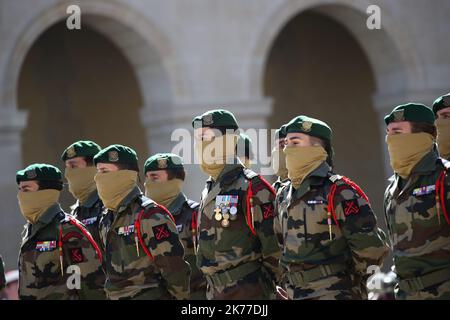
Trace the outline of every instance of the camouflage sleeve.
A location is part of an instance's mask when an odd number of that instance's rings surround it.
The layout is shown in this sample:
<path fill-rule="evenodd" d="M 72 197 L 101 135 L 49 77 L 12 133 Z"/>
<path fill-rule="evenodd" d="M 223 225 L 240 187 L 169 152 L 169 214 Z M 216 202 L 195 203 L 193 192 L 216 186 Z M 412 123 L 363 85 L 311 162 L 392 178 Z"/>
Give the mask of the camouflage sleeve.
<path fill-rule="evenodd" d="M 282 228 L 282 211 L 280 205 L 282 201 L 283 188 L 278 188 L 278 190 L 276 190 L 276 195 L 274 203 L 274 230 L 280 249 L 281 250 L 282 250 L 284 241 L 283 237 Z"/>
<path fill-rule="evenodd" d="M 89 240 L 88 236 L 91 236 L 88 230 L 79 222 L 79 227 L 68 222 L 64 224 L 62 241 L 63 243 L 64 271 L 68 278 L 67 285 L 69 290 L 73 293 L 77 292 L 78 298 L 83 299 L 97 299 L 99 285 L 96 281 L 96 276 L 101 268 L 101 254 L 97 254 L 96 246 L 99 251 L 98 244 Z M 76 277 L 77 273 L 80 276 L 78 284 Z"/>
<path fill-rule="evenodd" d="M 382 230 L 377 227 L 377 222 L 376 217 L 367 201 L 358 195 L 351 187 L 344 187 L 342 191 L 335 197 L 335 205 L 336 215 L 339 222 L 343 235 L 346 239 L 351 250 L 354 264 L 355 271 L 359 274 L 363 281 L 369 277 L 368 266 L 381 266 L 388 252 L 388 247 L 386 243 L 386 236 Z"/>
<path fill-rule="evenodd" d="M 272 187 L 261 177 L 252 179 L 253 223 L 254 229 L 261 243 L 262 250 L 263 262 L 267 269 L 271 274 L 275 282 L 278 283 L 281 277 L 281 269 L 279 262 L 281 252 L 275 231 L 279 227 L 276 227 L 277 223 L 275 219 L 277 212 L 275 208 L 275 193 Z"/>
<path fill-rule="evenodd" d="M 189 264 L 184 259 L 184 249 L 179 237 L 175 224 L 169 216 L 160 208 L 154 208 L 155 212 L 149 212 L 148 218 L 142 220 L 141 227 L 142 232 L 148 236 L 148 245 L 150 252 L 153 256 L 154 262 L 166 282 L 169 293 L 177 299 L 188 299 L 190 292 L 190 274 L 191 272 Z"/>

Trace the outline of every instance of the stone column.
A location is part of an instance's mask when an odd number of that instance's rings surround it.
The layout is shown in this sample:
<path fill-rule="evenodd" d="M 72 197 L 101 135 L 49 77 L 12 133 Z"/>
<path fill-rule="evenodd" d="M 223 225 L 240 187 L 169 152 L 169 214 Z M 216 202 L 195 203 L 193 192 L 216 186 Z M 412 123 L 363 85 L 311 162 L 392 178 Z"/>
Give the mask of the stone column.
<path fill-rule="evenodd" d="M 18 111 L 11 108 L 0 108 L 0 213 L 0 224 L 2 231 L 0 234 L 0 252 L 4 257 L 7 269 L 17 268 L 17 260 L 21 237 L 20 236 L 25 221 L 20 213 L 17 202 L 17 186 L 15 180 L 15 174 L 22 166 L 21 143 L 21 133 L 26 124 L 26 113 L 22 111 Z"/>

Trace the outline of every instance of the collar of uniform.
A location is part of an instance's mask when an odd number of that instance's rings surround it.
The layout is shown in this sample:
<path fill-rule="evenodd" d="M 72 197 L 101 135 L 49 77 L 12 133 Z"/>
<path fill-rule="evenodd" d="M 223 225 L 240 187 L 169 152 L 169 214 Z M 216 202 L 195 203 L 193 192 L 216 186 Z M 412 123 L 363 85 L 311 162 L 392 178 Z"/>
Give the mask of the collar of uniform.
<path fill-rule="evenodd" d="M 87 208 L 91 208 L 98 202 L 99 198 L 98 192 L 99 191 L 95 190 L 89 196 L 85 203 L 81 205 L 80 203 L 80 205 Z"/>
<path fill-rule="evenodd" d="M 59 213 L 63 212 L 63 211 L 59 203 L 55 203 L 55 204 L 48 208 L 38 220 L 35 224 L 29 224 L 31 227 L 31 233 L 27 234 L 26 239 L 30 239 L 31 238 L 42 228 L 49 224 Z"/>
<path fill-rule="evenodd" d="M 173 215 L 178 215 L 181 211 L 183 205 L 187 200 L 187 198 L 184 193 L 180 192 L 178 196 L 175 199 L 167 208 L 169 212 Z"/>
<path fill-rule="evenodd" d="M 424 156 L 413 169 L 411 173 L 412 174 L 423 174 L 430 173 L 436 170 L 437 161 L 439 157 L 438 152 L 437 154 L 436 148 L 433 148 L 433 150 Z"/>
<path fill-rule="evenodd" d="M 117 212 L 121 212 L 125 210 L 132 201 L 141 195 L 142 195 L 142 193 L 138 186 L 136 185 L 133 189 L 124 199 L 119 206 Z"/>
<path fill-rule="evenodd" d="M 298 199 L 302 197 L 309 191 L 311 186 L 319 185 L 323 184 L 323 181 L 328 175 L 331 170 L 331 168 L 325 160 L 321 165 L 310 173 L 302 182 L 298 189 L 294 189 L 292 183 L 290 185 L 291 201 Z"/>
<path fill-rule="evenodd" d="M 238 174 L 241 171 L 237 169 L 243 169 L 244 167 L 241 163 L 236 160 L 236 157 L 233 161 L 235 162 L 231 164 L 225 164 L 224 168 L 215 181 L 210 178 L 210 181 L 214 181 L 213 182 L 225 180 L 232 178 Z"/>

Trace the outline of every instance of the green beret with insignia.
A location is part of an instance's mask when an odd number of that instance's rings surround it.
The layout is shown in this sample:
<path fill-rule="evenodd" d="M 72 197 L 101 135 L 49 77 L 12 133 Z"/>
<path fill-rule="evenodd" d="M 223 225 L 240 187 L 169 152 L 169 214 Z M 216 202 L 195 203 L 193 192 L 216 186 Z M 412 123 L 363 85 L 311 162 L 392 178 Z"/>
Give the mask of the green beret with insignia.
<path fill-rule="evenodd" d="M 99 163 L 124 164 L 138 165 L 138 158 L 136 152 L 132 148 L 118 144 L 114 144 L 107 147 L 98 152 L 94 157 L 94 164 L 96 165 Z"/>
<path fill-rule="evenodd" d="M 209 127 L 212 128 L 220 128 L 231 129 L 235 130 L 239 127 L 236 119 L 234 115 L 230 112 L 226 110 L 220 109 L 210 110 L 206 112 L 201 115 L 194 118 L 191 125 L 195 128 Z"/>
<path fill-rule="evenodd" d="M 64 161 L 77 157 L 87 157 L 92 158 L 102 149 L 99 145 L 92 141 L 77 141 L 65 149 L 60 158 Z"/>
<path fill-rule="evenodd" d="M 170 153 L 159 153 L 152 156 L 147 159 L 144 165 L 144 173 L 147 173 L 149 171 L 168 170 L 179 169 L 184 169 L 183 162 L 182 158 L 176 154 Z"/>
<path fill-rule="evenodd" d="M 290 122 L 285 125 L 284 131 L 286 134 L 291 133 L 302 133 L 306 134 L 326 140 L 331 141 L 332 135 L 332 131 L 330 127 L 324 122 L 320 120 L 301 115 L 292 119 Z"/>
<path fill-rule="evenodd" d="M 236 149 L 238 158 L 239 157 L 243 156 L 248 158 L 251 159 L 253 158 L 252 146 L 252 142 L 249 136 L 245 134 L 241 133 L 240 134 L 237 142 Z"/>
<path fill-rule="evenodd" d="M 442 96 L 435 100 L 433 104 L 433 111 L 437 116 L 437 112 L 448 107 L 450 107 L 450 93 L 447 94 Z"/>
<path fill-rule="evenodd" d="M 16 180 L 17 184 L 23 181 L 49 181 L 62 182 L 62 176 L 61 172 L 57 167 L 47 164 L 32 164 L 22 170 L 19 170 L 16 174 Z"/>
<path fill-rule="evenodd" d="M 434 124 L 435 116 L 433 112 L 430 108 L 423 104 L 417 103 L 408 103 L 406 104 L 400 105 L 394 108 L 391 113 L 385 116 L 384 120 L 387 126 L 392 122 L 397 122 L 404 121 L 425 123 Z"/>

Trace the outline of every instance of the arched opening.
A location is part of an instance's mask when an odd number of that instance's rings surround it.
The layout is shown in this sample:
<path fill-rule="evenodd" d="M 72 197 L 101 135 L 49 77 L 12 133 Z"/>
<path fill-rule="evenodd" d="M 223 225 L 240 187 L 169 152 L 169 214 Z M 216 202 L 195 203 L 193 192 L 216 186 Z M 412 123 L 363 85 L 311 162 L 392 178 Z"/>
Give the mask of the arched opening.
<path fill-rule="evenodd" d="M 19 109 L 28 110 L 28 123 L 22 135 L 22 152 L 24 165 L 34 162 L 44 162 L 63 167 L 60 156 L 65 147 L 76 140 L 83 139 L 94 140 L 102 146 L 118 143 L 133 147 L 143 159 L 148 153 L 146 132 L 141 124 L 139 111 L 143 103 L 139 85 L 132 66 L 119 49 L 106 37 L 88 26 L 84 26 L 81 30 L 71 31 L 66 28 L 65 22 L 60 22 L 47 29 L 35 42 L 27 54 L 20 72 L 17 95 Z M 65 205 L 73 201 L 68 197 L 64 197 Z"/>
<path fill-rule="evenodd" d="M 274 115 L 269 119 L 271 128 L 276 128 L 285 123 L 295 116 L 303 114 L 324 120 L 331 126 L 334 132 L 335 168 L 337 172 L 349 176 L 366 190 L 372 201 L 374 209 L 380 215 L 382 211 L 382 199 L 385 186 L 382 144 L 378 116 L 373 105 L 372 97 L 376 90 L 374 74 L 368 58 L 358 42 L 345 26 L 319 11 L 309 10 L 297 15 L 286 24 L 274 41 L 267 59 L 264 78 L 264 95 L 274 98 Z"/>

